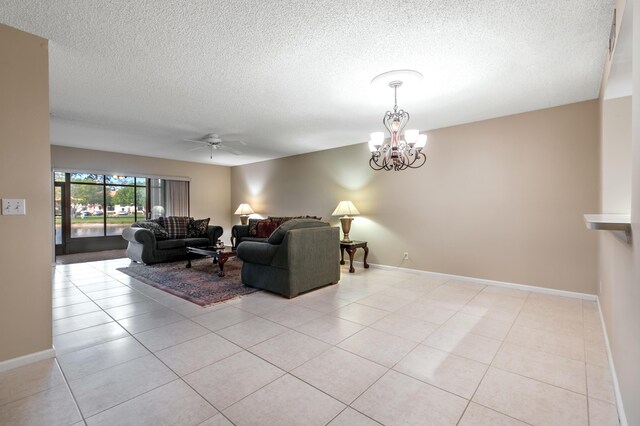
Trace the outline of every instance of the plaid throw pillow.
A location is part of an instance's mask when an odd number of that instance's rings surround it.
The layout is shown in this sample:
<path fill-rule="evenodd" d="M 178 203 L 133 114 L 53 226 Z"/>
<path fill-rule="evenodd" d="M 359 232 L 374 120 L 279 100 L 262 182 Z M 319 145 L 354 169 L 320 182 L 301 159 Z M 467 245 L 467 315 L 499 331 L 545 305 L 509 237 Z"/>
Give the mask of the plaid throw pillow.
<path fill-rule="evenodd" d="M 188 225 L 187 237 L 191 238 L 195 238 L 208 237 L 207 233 L 208 225 L 210 221 L 210 217 L 205 219 L 195 220 L 191 220 Z"/>
<path fill-rule="evenodd" d="M 188 225 L 191 219 L 193 218 L 187 217 L 171 216 L 164 218 L 164 224 L 170 238 L 186 238 L 188 233 Z"/>

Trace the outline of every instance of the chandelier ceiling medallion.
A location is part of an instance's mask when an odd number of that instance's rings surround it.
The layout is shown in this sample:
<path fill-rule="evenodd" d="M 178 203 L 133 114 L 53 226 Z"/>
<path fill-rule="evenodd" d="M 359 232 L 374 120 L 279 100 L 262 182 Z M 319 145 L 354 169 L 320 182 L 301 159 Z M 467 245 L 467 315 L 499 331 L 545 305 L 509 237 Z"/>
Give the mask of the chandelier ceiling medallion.
<path fill-rule="evenodd" d="M 403 81 L 421 79 L 423 74 L 413 70 L 394 70 L 378 75 L 371 81 L 371 85 L 385 83 L 394 90 L 394 104 L 393 111 L 387 111 L 383 118 L 383 124 L 391 136 L 385 144 L 385 132 L 375 132 L 370 134 L 369 147 L 371 154 L 369 162 L 370 167 L 375 170 L 392 170 L 399 171 L 411 168 L 418 168 L 424 165 L 426 161 L 426 156 L 422 151 L 427 141 L 427 135 L 422 134 L 416 129 L 409 129 L 404 132 L 404 140 L 400 136 L 409 119 L 409 113 L 402 109 L 398 109 L 397 100 L 397 89 L 403 85 Z"/>

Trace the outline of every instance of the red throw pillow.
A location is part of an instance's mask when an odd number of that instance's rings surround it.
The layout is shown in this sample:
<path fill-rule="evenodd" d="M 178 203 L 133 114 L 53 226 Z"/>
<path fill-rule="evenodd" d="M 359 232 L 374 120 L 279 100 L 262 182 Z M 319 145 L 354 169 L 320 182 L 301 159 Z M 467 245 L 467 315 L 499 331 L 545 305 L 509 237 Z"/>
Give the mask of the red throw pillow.
<path fill-rule="evenodd" d="M 264 219 L 266 220 L 261 220 L 257 223 L 256 228 L 256 238 L 268 238 L 280 225 L 280 221 L 276 221 L 269 219 Z"/>

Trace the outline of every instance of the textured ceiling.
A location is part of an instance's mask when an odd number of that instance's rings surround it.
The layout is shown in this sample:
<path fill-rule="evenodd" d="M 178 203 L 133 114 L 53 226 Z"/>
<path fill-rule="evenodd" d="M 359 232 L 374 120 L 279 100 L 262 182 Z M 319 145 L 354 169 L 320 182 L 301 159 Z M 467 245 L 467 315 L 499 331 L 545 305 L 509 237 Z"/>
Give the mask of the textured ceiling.
<path fill-rule="evenodd" d="M 393 69 L 408 68 L 420 71 L 425 77 L 421 84 L 398 89 L 399 106 L 412 113 L 409 127 L 426 130 L 596 98 L 599 90 L 613 10 L 613 0 L 394 0 L 268 1 L 53 0 L 1 0 L 0 22 L 50 40 L 50 80 L 53 144 L 228 165 L 234 165 L 365 142 L 369 132 L 382 130 L 381 118 L 393 105 L 391 88 L 374 89 L 369 83 L 375 75 Z M 190 151 L 196 145 L 181 139 L 201 137 L 208 132 L 247 142 L 240 157 L 217 150 L 212 161 L 207 150 Z"/>

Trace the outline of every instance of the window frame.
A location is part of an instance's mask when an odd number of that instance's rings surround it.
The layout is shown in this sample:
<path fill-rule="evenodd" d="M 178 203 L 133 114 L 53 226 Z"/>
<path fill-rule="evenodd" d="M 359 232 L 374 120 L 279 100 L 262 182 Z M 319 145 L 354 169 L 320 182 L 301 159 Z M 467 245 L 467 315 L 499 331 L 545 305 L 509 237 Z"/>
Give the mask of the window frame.
<path fill-rule="evenodd" d="M 150 201 L 149 192 L 150 178 L 138 176 L 122 176 L 115 174 L 105 174 L 74 172 L 65 172 L 65 178 L 64 183 L 66 187 L 68 194 L 72 195 L 72 185 L 84 185 L 98 187 L 102 187 L 102 235 L 97 235 L 82 237 L 73 237 L 71 231 L 68 236 L 69 240 L 82 240 L 88 238 L 98 238 L 119 237 L 119 234 L 111 235 L 107 234 L 107 208 L 108 188 L 115 187 L 129 187 L 134 189 L 134 222 L 141 220 L 145 220 L 150 210 Z M 71 176 L 74 174 L 83 174 L 101 176 L 101 182 L 92 182 L 72 181 Z M 138 188 L 145 188 L 145 211 L 144 215 L 139 215 L 137 210 L 138 202 Z M 133 178 L 133 183 L 129 184 L 117 183 L 108 182 L 108 177 L 117 177 Z M 137 183 L 140 179 L 144 179 L 144 184 Z M 69 221 L 71 225 L 72 218 L 70 213 Z M 70 211 L 71 203 L 69 198 L 69 213 Z M 69 232 L 72 226 L 69 226 Z"/>

